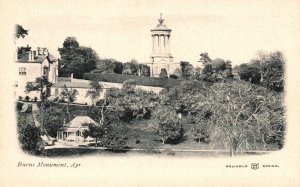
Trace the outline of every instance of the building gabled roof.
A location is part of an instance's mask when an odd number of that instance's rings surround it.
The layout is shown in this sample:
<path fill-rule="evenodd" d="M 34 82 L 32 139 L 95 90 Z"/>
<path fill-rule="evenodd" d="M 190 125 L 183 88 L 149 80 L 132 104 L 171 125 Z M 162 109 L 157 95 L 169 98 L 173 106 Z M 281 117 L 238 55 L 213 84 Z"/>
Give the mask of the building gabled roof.
<path fill-rule="evenodd" d="M 20 62 L 29 63 L 27 62 L 32 63 L 41 63 L 48 57 L 45 55 L 41 55 L 35 56 L 34 60 L 33 61 L 29 61 L 28 56 L 24 55 L 21 55 L 16 62 Z"/>
<path fill-rule="evenodd" d="M 69 128 L 74 129 L 78 129 L 84 126 L 82 125 L 84 124 L 88 124 L 93 123 L 91 124 L 99 125 L 98 123 L 89 117 L 87 116 L 76 116 L 74 119 L 69 122 L 63 127 L 58 130 L 60 130 L 71 129 Z"/>

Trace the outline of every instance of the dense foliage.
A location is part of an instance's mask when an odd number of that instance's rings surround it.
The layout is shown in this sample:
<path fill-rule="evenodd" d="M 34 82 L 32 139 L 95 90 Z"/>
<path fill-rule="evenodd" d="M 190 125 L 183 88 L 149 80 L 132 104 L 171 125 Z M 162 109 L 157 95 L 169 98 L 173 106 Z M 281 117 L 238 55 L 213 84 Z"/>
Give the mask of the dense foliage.
<path fill-rule="evenodd" d="M 137 119 L 140 118 L 149 118 L 151 114 L 151 110 L 157 103 L 158 98 L 155 94 L 147 92 L 143 90 L 136 88 L 136 84 L 134 80 L 128 80 L 123 83 L 123 85 L 122 89 L 111 89 L 107 91 L 106 95 L 109 105 L 108 107 L 115 111 L 118 114 L 119 118 L 127 122 L 135 118 Z"/>
<path fill-rule="evenodd" d="M 83 77 L 83 73 L 88 72 L 95 69 L 96 65 L 99 60 L 99 58 L 97 54 L 92 48 L 88 47 L 80 46 L 75 37 L 67 37 L 63 43 L 63 47 L 58 49 L 59 52 L 61 57 L 60 61 L 61 67 L 59 71 L 59 75 L 64 77 L 69 76 L 73 74 L 75 78 L 81 78 Z"/>
<path fill-rule="evenodd" d="M 172 143 L 172 144 L 180 142 L 183 138 L 184 132 L 181 121 L 180 120 L 177 114 L 173 109 L 165 107 L 164 108 L 160 107 L 155 112 L 153 116 L 153 120 L 155 125 L 156 125 L 158 135 L 159 135 L 163 144 L 168 143 Z"/>
<path fill-rule="evenodd" d="M 29 123 L 29 120 L 20 116 L 18 118 L 18 136 L 21 148 L 26 152 L 32 154 L 39 154 L 42 152 L 43 148 L 42 140 L 41 137 L 41 133 L 40 128 L 34 126 L 34 123 L 32 124 Z"/>
<path fill-rule="evenodd" d="M 67 118 L 64 113 L 62 109 L 57 107 L 52 106 L 48 106 L 50 107 L 44 108 L 39 110 L 36 116 L 37 119 L 39 123 L 41 123 L 44 128 L 43 130 L 44 130 L 43 134 L 46 134 L 50 136 L 55 138 L 57 135 L 57 130 L 62 127 L 64 126 L 62 125 L 66 122 Z"/>
<path fill-rule="evenodd" d="M 238 68 L 238 72 L 241 80 L 249 81 L 249 82 L 261 85 L 271 90 L 273 90 L 277 92 L 280 92 L 284 90 L 284 62 L 283 55 L 279 52 L 267 53 L 263 53 L 261 52 L 258 58 L 254 58 L 248 63 L 241 64 Z"/>

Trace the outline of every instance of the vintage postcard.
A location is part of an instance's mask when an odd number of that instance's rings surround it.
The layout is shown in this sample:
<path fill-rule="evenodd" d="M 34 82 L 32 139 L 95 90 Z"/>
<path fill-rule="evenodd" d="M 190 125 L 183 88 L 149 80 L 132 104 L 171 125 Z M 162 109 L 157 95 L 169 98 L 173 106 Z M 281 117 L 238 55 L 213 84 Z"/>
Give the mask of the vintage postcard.
<path fill-rule="evenodd" d="M 298 88 L 300 35 L 300 3 L 296 1 L 195 1 L 169 0 L 151 1 L 142 0 L 92 1 L 42 1 L 27 0 L 17 2 L 1 1 L 2 35 L 3 40 L 1 49 L 3 56 L 1 74 L 1 116 L 0 159 L 1 163 L 0 186 L 191 186 L 300 186 L 299 145 Z"/>

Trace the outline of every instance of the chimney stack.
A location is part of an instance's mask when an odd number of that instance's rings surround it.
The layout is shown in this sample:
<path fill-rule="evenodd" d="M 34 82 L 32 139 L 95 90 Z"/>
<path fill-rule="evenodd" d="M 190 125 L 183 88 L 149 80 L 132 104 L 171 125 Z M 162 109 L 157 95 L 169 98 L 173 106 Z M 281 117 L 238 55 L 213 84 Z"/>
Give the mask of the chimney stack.
<path fill-rule="evenodd" d="M 48 49 L 47 48 L 43 48 L 43 55 L 49 56 L 48 55 Z"/>

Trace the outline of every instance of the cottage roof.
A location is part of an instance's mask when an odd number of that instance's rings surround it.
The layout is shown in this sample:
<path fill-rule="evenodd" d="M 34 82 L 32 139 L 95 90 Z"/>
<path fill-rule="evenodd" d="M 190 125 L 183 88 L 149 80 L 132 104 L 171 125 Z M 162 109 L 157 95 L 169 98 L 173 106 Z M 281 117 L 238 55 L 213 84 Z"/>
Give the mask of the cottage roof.
<path fill-rule="evenodd" d="M 83 124 L 88 123 L 92 123 L 96 125 L 100 125 L 98 123 L 89 117 L 87 116 L 76 116 L 75 118 L 68 123 L 67 123 L 65 127 L 64 127 L 60 129 L 73 128 L 79 129 L 78 128 L 82 127 Z"/>

